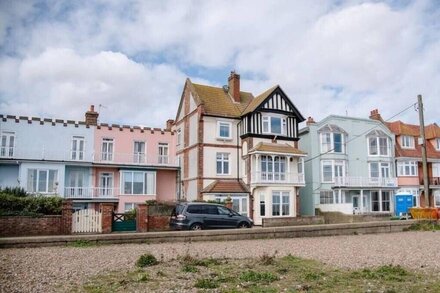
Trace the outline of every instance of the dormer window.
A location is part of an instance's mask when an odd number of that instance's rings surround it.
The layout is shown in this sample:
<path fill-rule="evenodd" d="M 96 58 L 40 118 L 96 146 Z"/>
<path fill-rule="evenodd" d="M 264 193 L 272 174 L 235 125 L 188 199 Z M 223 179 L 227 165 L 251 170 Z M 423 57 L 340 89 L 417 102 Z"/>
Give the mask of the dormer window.
<path fill-rule="evenodd" d="M 263 133 L 265 134 L 269 134 L 284 135 L 286 130 L 286 119 L 281 117 L 275 116 L 264 116 L 262 117 L 263 127 Z"/>
<path fill-rule="evenodd" d="M 409 148 L 413 149 L 414 147 L 414 138 L 413 136 L 409 136 L 403 135 L 405 136 L 401 136 L 401 144 L 402 148 Z"/>
<path fill-rule="evenodd" d="M 231 122 L 219 121 L 217 123 L 217 138 L 221 139 L 225 139 L 227 140 L 232 139 L 232 135 L 231 130 L 232 126 Z"/>
<path fill-rule="evenodd" d="M 367 137 L 368 143 L 368 154 L 371 156 L 390 156 L 390 146 L 391 142 L 389 138 L 387 137 L 385 133 L 379 130 L 373 130 L 375 131 L 370 132 Z"/>
<path fill-rule="evenodd" d="M 323 127 L 319 129 L 321 146 L 321 153 L 341 153 L 341 154 L 345 153 L 345 139 L 346 133 L 343 129 L 336 125 L 327 124 Z"/>

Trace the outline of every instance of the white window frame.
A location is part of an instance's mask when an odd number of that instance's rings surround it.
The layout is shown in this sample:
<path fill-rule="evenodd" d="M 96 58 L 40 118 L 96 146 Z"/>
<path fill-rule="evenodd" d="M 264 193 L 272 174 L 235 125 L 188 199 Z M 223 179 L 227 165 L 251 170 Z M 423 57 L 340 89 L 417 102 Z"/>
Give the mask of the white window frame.
<path fill-rule="evenodd" d="M 320 190 L 320 195 L 319 193 L 320 199 L 320 204 L 334 204 L 335 202 L 335 195 L 333 191 L 331 190 Z"/>
<path fill-rule="evenodd" d="M 331 153 L 344 154 L 345 152 L 345 135 L 341 132 L 321 132 L 320 135 L 320 145 L 321 153 Z M 337 134 L 341 135 L 341 152 L 339 152 L 335 151 L 335 142 L 334 135 Z M 329 142 L 325 141 L 325 145 L 324 142 L 324 137 L 328 138 L 331 140 Z"/>
<path fill-rule="evenodd" d="M 440 190 L 438 189 L 436 190 L 434 190 L 433 194 L 434 200 L 434 204 L 436 207 L 440 207 Z"/>
<path fill-rule="evenodd" d="M 134 140 L 133 143 L 133 162 L 136 163 L 144 163 L 146 162 L 147 144 L 145 141 L 139 140 Z M 143 143 L 143 150 L 140 150 L 136 148 L 137 144 L 138 146 L 141 145 L 141 147 Z"/>
<path fill-rule="evenodd" d="M 413 136 L 403 135 L 400 138 L 401 143 L 401 147 L 407 149 L 414 149 L 415 147 L 414 138 Z"/>
<path fill-rule="evenodd" d="M 85 137 L 83 136 L 73 136 L 72 138 L 72 142 L 71 147 L 72 145 L 71 152 L 71 160 L 79 161 L 83 161 L 84 160 L 85 146 Z"/>
<path fill-rule="evenodd" d="M 374 162 L 374 161 L 368 163 L 369 169 L 369 175 L 370 181 L 381 180 L 379 179 L 386 178 L 390 178 L 392 177 L 392 173 L 391 170 L 392 170 L 390 162 L 382 162 L 378 161 Z M 372 177 L 371 175 L 371 168 L 372 164 L 377 164 L 378 168 L 378 176 L 376 177 Z M 387 169 L 389 177 L 383 176 L 383 170 L 384 170 Z"/>
<path fill-rule="evenodd" d="M 58 170 L 56 169 L 48 169 L 34 168 L 31 168 L 27 169 L 27 191 L 31 193 L 52 194 L 56 193 L 57 191 L 58 179 Z M 45 172 L 46 174 L 45 190 L 41 191 L 39 190 L 40 172 Z M 35 186 L 35 190 L 33 190 L 33 180 L 32 183 L 32 187 L 30 190 L 29 186 L 30 180 L 29 175 L 30 177 L 30 172 L 33 172 L 36 171 Z M 49 178 L 50 172 L 54 172 L 54 177 L 52 191 L 49 191 Z"/>
<path fill-rule="evenodd" d="M 98 195 L 101 196 L 114 196 L 114 173 L 112 172 L 100 172 L 99 175 L 99 184 Z M 110 182 L 109 186 L 105 186 L 103 183 L 105 178 L 105 181 Z"/>
<path fill-rule="evenodd" d="M 262 133 L 264 134 L 268 134 L 285 136 L 286 134 L 286 117 L 281 116 L 277 115 L 263 115 L 262 118 L 262 125 L 263 125 L 262 129 Z M 274 133 L 272 130 L 272 118 L 280 119 L 280 124 L 281 132 L 279 133 Z"/>
<path fill-rule="evenodd" d="M 15 133 L 16 132 L 6 131 L 2 131 L 0 137 L 0 157 L 6 158 L 10 158 L 14 157 L 16 140 Z M 12 146 L 11 143 L 11 138 L 13 138 L 12 141 Z"/>
<path fill-rule="evenodd" d="M 115 142 L 114 138 L 102 138 L 101 145 L 101 160 L 104 161 L 112 162 L 114 160 Z M 109 150 L 108 152 L 110 144 L 112 146 L 111 149 L 111 153 Z M 104 152 L 104 144 L 106 149 Z"/>
<path fill-rule="evenodd" d="M 399 161 L 398 160 L 397 165 L 398 176 L 403 176 L 418 177 L 418 162 L 416 161 Z"/>
<path fill-rule="evenodd" d="M 177 138 L 177 146 L 179 146 L 182 142 L 182 133 L 181 128 L 179 128 L 176 130 Z"/>
<path fill-rule="evenodd" d="M 232 138 L 232 123 L 227 121 L 217 121 L 217 139 L 222 140 L 231 140 Z M 228 129 L 228 136 L 221 136 L 221 128 L 222 126 L 226 126 Z"/>
<path fill-rule="evenodd" d="M 124 213 L 126 213 L 136 209 L 137 203 L 130 202 L 126 202 L 125 204 L 124 202 Z M 130 206 L 132 207 L 129 209 L 127 209 L 128 204 Z"/>
<path fill-rule="evenodd" d="M 164 142 L 159 142 L 158 145 L 158 163 L 161 164 L 168 164 L 169 162 L 169 144 Z"/>
<path fill-rule="evenodd" d="M 380 136 L 368 136 L 367 139 L 368 155 L 378 157 L 376 156 L 389 157 L 391 156 L 390 151 L 390 140 L 388 137 Z M 372 149 L 370 146 L 370 140 L 372 139 L 376 140 L 376 147 L 375 152 L 376 150 L 377 154 L 373 154 L 371 153 Z M 386 154 L 382 154 L 381 151 L 382 149 L 380 145 L 381 139 L 385 139 L 386 143 Z"/>
<path fill-rule="evenodd" d="M 216 169 L 216 174 L 219 175 L 230 175 L 231 170 L 231 166 L 229 158 L 231 153 L 219 152 L 217 153 L 216 154 L 216 165 L 215 163 Z M 225 164 L 228 164 L 227 172 L 225 172 Z M 218 163 L 222 164 L 220 165 L 220 171 L 218 168 Z"/>
<path fill-rule="evenodd" d="M 292 205 L 291 201 L 290 192 L 288 191 L 272 191 L 272 217 L 283 217 L 290 216 L 291 205 Z M 274 200 L 275 196 L 279 198 L 279 203 L 276 204 L 279 206 L 279 215 L 274 215 L 274 209 L 275 203 L 274 205 Z M 287 213 L 283 213 L 283 208 L 286 204 L 287 206 Z M 285 201 L 286 197 L 288 199 L 286 203 Z"/>
<path fill-rule="evenodd" d="M 122 170 L 124 171 L 120 171 L 120 191 L 122 195 L 156 195 L 156 172 L 152 171 L 140 171 Z M 134 175 L 137 174 L 142 174 L 143 181 L 142 184 L 143 184 L 142 189 L 143 193 L 134 193 Z M 130 176 L 131 174 L 131 193 L 126 193 L 125 190 L 125 184 L 126 180 L 124 180 Z M 147 176 L 153 176 L 152 185 L 152 187 L 148 186 L 148 181 Z M 152 188 L 149 190 L 147 189 Z"/>
<path fill-rule="evenodd" d="M 321 163 L 321 182 L 324 183 L 334 183 L 336 177 L 345 177 L 346 175 L 346 161 L 344 160 L 322 160 Z M 324 165 L 329 166 L 331 166 L 331 180 L 324 180 Z M 342 167 L 341 174 L 343 176 L 335 176 L 336 174 L 336 168 L 338 167 Z"/>

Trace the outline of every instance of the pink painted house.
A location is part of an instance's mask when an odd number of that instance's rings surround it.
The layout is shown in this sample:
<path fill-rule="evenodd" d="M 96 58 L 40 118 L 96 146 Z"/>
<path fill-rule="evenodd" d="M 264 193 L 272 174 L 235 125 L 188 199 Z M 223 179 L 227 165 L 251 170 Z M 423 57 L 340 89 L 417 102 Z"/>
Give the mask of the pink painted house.
<path fill-rule="evenodd" d="M 177 197 L 177 184 L 178 166 L 175 155 L 175 134 L 169 129 L 163 129 L 121 125 L 97 124 L 94 134 L 94 183 L 103 193 L 112 195 L 118 199 L 118 211 L 123 212 L 133 209 L 137 203 L 144 203 L 148 200 L 167 201 L 175 201 Z"/>

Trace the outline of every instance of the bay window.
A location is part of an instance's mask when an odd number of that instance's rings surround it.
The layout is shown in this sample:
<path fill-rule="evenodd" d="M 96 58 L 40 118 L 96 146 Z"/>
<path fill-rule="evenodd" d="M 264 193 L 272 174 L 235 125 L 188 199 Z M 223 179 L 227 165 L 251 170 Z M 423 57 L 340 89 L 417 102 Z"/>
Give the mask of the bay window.
<path fill-rule="evenodd" d="M 261 158 L 261 179 L 265 181 L 282 181 L 286 180 L 286 157 L 274 156 L 270 156 L 263 155 Z"/>
<path fill-rule="evenodd" d="M 344 136 L 342 133 L 332 132 L 324 132 L 320 134 L 321 142 L 321 153 L 325 153 L 329 152 L 336 153 L 343 153 L 345 152 L 344 145 Z"/>
<path fill-rule="evenodd" d="M 149 171 L 121 171 L 122 178 L 121 183 L 121 193 L 127 195 L 150 195 L 156 193 L 156 173 Z"/>
<path fill-rule="evenodd" d="M 57 170 L 43 169 L 28 169 L 27 178 L 27 191 L 33 193 L 52 193 L 56 191 L 57 174 Z"/>
<path fill-rule="evenodd" d="M 368 137 L 368 143 L 369 155 L 374 156 L 389 156 L 389 139 L 386 137 Z"/>
<path fill-rule="evenodd" d="M 402 162 L 397 162 L 397 167 L 399 177 L 400 176 L 418 176 L 418 166 L 417 161 L 406 161 Z"/>

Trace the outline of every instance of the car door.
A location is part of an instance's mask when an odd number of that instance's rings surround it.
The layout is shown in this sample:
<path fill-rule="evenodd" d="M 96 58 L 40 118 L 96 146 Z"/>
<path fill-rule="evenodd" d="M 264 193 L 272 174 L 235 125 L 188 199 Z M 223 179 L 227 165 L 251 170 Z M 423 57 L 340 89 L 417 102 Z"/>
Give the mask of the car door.
<path fill-rule="evenodd" d="M 203 205 L 202 212 L 203 212 L 204 224 L 205 228 L 220 228 L 224 227 L 222 222 L 221 217 L 218 213 L 217 206 L 213 205 Z"/>
<path fill-rule="evenodd" d="M 221 224 L 222 228 L 233 228 L 238 226 L 238 223 L 239 219 L 237 215 L 227 208 L 222 206 L 217 206 L 219 216 L 219 220 Z"/>

